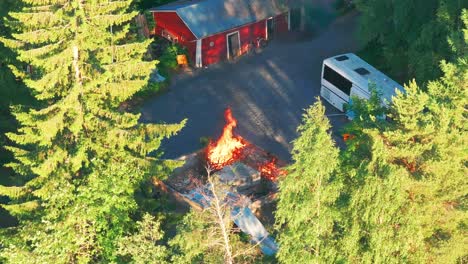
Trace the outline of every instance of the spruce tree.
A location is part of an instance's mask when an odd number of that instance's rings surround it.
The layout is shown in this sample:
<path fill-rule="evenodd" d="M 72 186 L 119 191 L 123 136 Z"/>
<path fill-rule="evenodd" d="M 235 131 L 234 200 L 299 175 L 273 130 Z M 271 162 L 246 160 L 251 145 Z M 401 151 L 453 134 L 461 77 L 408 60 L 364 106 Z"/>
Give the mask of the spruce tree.
<path fill-rule="evenodd" d="M 118 255 L 122 257 L 121 260 L 126 263 L 144 264 L 151 263 L 165 264 L 168 257 L 168 250 L 164 245 L 160 245 L 164 234 L 164 232 L 160 230 L 161 220 L 149 214 L 144 214 L 142 221 L 137 222 L 137 232 L 133 234 L 122 237 L 119 242 Z"/>
<path fill-rule="evenodd" d="M 287 168 L 288 175 L 280 180 L 277 210 L 275 214 L 276 220 L 276 226 L 278 233 L 279 250 L 277 257 L 280 263 L 331 263 L 339 260 L 339 255 L 336 226 L 339 222 L 341 217 L 336 207 L 339 197 L 342 184 L 336 172 L 339 165 L 338 150 L 330 135 L 330 124 L 325 115 L 325 109 L 319 100 L 303 114 L 303 122 L 298 129 L 300 135 L 293 143 L 293 164 Z"/>
<path fill-rule="evenodd" d="M 467 214 L 466 209 L 467 172 L 466 161 L 467 142 L 466 137 L 466 108 L 468 104 L 468 55 L 462 52 L 462 57 L 453 63 L 441 62 L 441 69 L 444 74 L 440 79 L 430 82 L 423 90 L 414 81 L 405 87 L 406 92 L 395 97 L 389 111 L 390 121 L 385 125 L 375 126 L 356 118 L 354 128 L 360 127 L 343 155 L 342 171 L 346 171 L 347 187 L 343 190 L 348 200 L 342 214 L 348 215 L 343 222 L 342 250 L 348 260 L 363 263 L 462 263 L 466 261 L 468 249 L 465 242 Z M 466 10 L 463 18 L 467 26 Z M 466 36 L 464 45 L 468 45 Z"/>
<path fill-rule="evenodd" d="M 468 171 L 466 166 L 468 145 L 466 139 L 466 117 L 464 113 L 468 104 L 468 57 L 466 56 L 455 64 L 441 62 L 441 68 L 444 76 L 438 80 L 430 82 L 427 87 L 427 93 L 423 93 L 413 82 L 408 88 L 410 92 L 405 96 L 401 96 L 395 100 L 394 117 L 399 129 L 387 131 L 384 135 L 388 140 L 388 144 L 393 147 L 388 150 L 390 161 L 404 167 L 414 182 L 409 189 L 405 190 L 408 194 L 409 198 L 416 206 L 415 214 L 407 216 L 418 220 L 417 225 L 422 234 L 425 261 L 432 261 L 440 263 L 458 263 L 466 260 L 468 247 L 463 241 L 465 237 L 465 226 L 468 216 L 466 209 L 466 191 L 468 187 L 466 176 Z"/>
<path fill-rule="evenodd" d="M 7 140 L 4 133 L 8 132 L 15 131 L 17 125 L 14 119 L 10 113 L 10 107 L 17 104 L 30 104 L 32 99 L 27 90 L 15 77 L 11 72 L 7 65 L 12 63 L 16 63 L 15 54 L 0 42 L 0 149 L 0 165 L 1 167 L 11 159 L 11 156 L 9 152 L 4 150 L 3 148 L 6 144 Z M 0 36 L 6 37 L 11 35 L 9 28 L 5 25 L 4 20 L 10 10 L 17 8 L 18 3 L 12 0 L 4 0 L 0 6 Z M 7 176 L 4 172 L 0 172 L 0 183 L 3 183 L 7 181 Z"/>
<path fill-rule="evenodd" d="M 442 76 L 437 64 L 442 60 L 453 60 L 457 57 L 452 53 L 450 44 L 446 42 L 448 37 L 461 31 L 464 23 L 459 19 L 463 8 L 468 7 L 468 0 L 415 0 L 411 1 L 399 0 L 390 1 L 370 0 L 355 0 L 357 8 L 362 14 L 360 18 L 359 36 L 363 43 L 367 44 L 370 52 L 367 58 L 371 64 L 380 66 L 378 68 L 404 82 L 414 77 L 418 82 L 424 83 Z"/>
<path fill-rule="evenodd" d="M 139 115 L 120 111 L 119 105 L 130 98 L 147 84 L 150 72 L 154 69 L 156 62 L 142 59 L 151 40 L 137 40 L 129 32 L 131 19 L 137 14 L 127 9 L 133 1 L 127 0 L 114 1 L 104 0 L 22 0 L 24 6 L 21 11 L 9 13 L 12 19 L 8 22 L 15 31 L 12 39 L 2 39 L 4 44 L 19 54 L 19 61 L 32 65 L 33 73 L 26 74 L 18 68 L 12 67 L 16 76 L 23 79 L 41 105 L 38 109 L 20 110 L 15 115 L 21 126 L 17 133 L 11 133 L 7 136 L 17 145 L 9 147 L 17 161 L 9 165 L 24 179 L 25 185 L 12 187 L 0 186 L 0 194 L 11 196 L 12 202 L 3 206 L 20 219 L 20 226 L 7 232 L 1 243 L 4 248 L 1 255 L 9 263 L 69 263 L 108 262 L 116 260 L 117 241 L 132 222 L 130 215 L 138 208 L 132 195 L 140 183 L 151 175 L 157 175 L 167 164 L 157 159 L 159 155 L 148 157 L 149 153 L 157 150 L 163 138 L 173 135 L 182 128 L 183 124 L 138 124 Z"/>

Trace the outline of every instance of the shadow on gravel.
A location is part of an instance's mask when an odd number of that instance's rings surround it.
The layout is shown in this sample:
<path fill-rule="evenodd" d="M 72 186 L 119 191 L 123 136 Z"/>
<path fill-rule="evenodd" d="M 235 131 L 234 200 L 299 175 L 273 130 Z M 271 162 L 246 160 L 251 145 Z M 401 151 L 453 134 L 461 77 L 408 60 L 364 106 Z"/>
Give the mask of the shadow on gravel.
<path fill-rule="evenodd" d="M 261 53 L 240 58 L 235 62 L 226 62 L 211 66 L 207 69 L 197 69 L 190 73 L 175 77 L 168 93 L 148 101 L 142 108 L 141 122 L 171 123 L 180 122 L 183 118 L 188 118 L 187 124 L 178 135 L 164 142 L 162 148 L 165 152 L 164 158 L 176 158 L 195 151 L 201 148 L 200 137 L 218 138 L 224 124 L 223 112 L 226 107 L 230 107 L 238 121 L 236 132 L 247 140 L 286 161 L 290 159 L 291 141 L 297 137 L 296 128 L 300 124 L 303 110 L 315 102 L 320 93 L 320 78 L 323 59 L 336 55 L 360 50 L 354 34 L 357 23 L 357 14 L 349 14 L 335 19 L 328 10 L 317 10 L 318 23 L 324 27 L 314 33 L 301 35 L 294 33 L 273 40 Z M 347 122 L 340 116 L 329 117 L 333 127 L 333 134 L 337 144 L 341 146 L 339 130 Z M 327 115 L 336 115 L 340 112 L 326 103 Z"/>

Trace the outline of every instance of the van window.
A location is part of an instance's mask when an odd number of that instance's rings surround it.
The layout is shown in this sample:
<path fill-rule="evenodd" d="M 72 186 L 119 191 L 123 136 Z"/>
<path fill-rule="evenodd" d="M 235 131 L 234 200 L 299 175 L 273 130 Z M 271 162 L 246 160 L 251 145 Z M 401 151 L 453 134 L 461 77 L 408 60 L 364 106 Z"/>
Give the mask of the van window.
<path fill-rule="evenodd" d="M 326 65 L 324 65 L 324 71 L 323 78 L 332 84 L 343 92 L 347 95 L 349 96 L 352 85 L 352 83 L 347 79 Z"/>

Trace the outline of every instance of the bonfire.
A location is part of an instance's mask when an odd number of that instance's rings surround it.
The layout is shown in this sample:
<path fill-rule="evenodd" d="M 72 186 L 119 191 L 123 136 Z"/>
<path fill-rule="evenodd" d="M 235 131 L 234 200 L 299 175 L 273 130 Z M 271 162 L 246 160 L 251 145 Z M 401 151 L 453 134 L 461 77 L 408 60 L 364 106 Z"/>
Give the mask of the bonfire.
<path fill-rule="evenodd" d="M 237 120 L 232 116 L 232 112 L 230 108 L 227 108 L 224 115 L 225 116 L 226 124 L 224 127 L 221 137 L 215 142 L 210 142 L 207 148 L 207 158 L 208 162 L 213 169 L 221 169 L 226 166 L 231 164 L 238 160 L 242 157 L 242 150 L 247 146 L 247 142 L 241 137 L 233 134 L 233 130 L 237 125 Z"/>
<path fill-rule="evenodd" d="M 210 188 L 214 188 L 210 176 L 214 177 L 227 188 L 229 198 L 223 200 L 230 209 L 231 219 L 241 231 L 250 236 L 253 243 L 260 244 L 260 248 L 264 254 L 271 255 L 277 252 L 278 246 L 265 228 L 260 220 L 272 223 L 271 212 L 278 187 L 276 182 L 278 177 L 286 174 L 284 170 L 280 169 L 285 164 L 277 159 L 274 155 L 249 142 L 234 132 L 238 122 L 233 116 L 232 111 L 228 107 L 224 114 L 226 122 L 220 137 L 215 141 L 211 141 L 205 149 L 181 157 L 185 164 L 175 170 L 165 181 L 156 183 L 161 189 L 171 193 L 176 200 L 197 210 L 204 211 L 215 197 Z M 210 170 L 205 170 L 208 163 Z"/>
<path fill-rule="evenodd" d="M 251 152 L 261 152 L 258 148 L 253 146 L 246 140 L 242 137 L 233 133 L 237 125 L 237 120 L 233 117 L 231 108 L 227 108 L 224 114 L 226 122 L 221 135 L 219 139 L 215 141 L 211 141 L 207 147 L 206 150 L 207 161 L 212 169 L 219 170 L 236 162 L 242 161 L 250 155 L 255 153 Z M 279 169 L 277 165 L 278 161 L 276 156 L 265 162 L 258 160 L 256 164 L 251 164 L 251 166 L 259 171 L 264 178 L 272 181 L 276 181 L 278 177 L 287 174 L 284 170 Z"/>

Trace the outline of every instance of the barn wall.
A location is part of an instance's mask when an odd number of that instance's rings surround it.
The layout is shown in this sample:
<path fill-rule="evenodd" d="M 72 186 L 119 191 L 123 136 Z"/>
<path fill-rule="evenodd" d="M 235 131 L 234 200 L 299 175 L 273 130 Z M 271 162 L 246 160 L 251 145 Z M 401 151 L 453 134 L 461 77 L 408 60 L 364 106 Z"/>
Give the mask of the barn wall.
<path fill-rule="evenodd" d="M 226 37 L 227 35 L 236 31 L 239 31 L 240 40 L 241 44 L 241 52 L 242 54 L 246 52 L 248 44 L 255 40 L 259 37 L 264 38 L 266 37 L 266 26 L 265 19 L 261 21 L 257 22 L 240 27 L 208 37 L 204 38 L 202 41 L 202 57 L 203 65 L 205 66 L 219 62 L 227 59 L 227 42 Z M 210 43 L 213 42 L 213 46 L 211 48 Z"/>
<path fill-rule="evenodd" d="M 178 37 L 179 43 L 183 44 L 195 40 L 196 38 L 190 30 L 179 17 L 176 12 L 154 12 L 153 15 L 156 24 L 155 31 L 155 35 L 161 36 L 161 31 L 164 29 L 171 33 L 171 35 Z"/>
<path fill-rule="evenodd" d="M 187 49 L 188 53 L 188 57 L 190 65 L 191 64 L 195 64 L 196 50 L 196 41 L 190 41 L 192 42 L 187 42 L 183 44 Z"/>
<path fill-rule="evenodd" d="M 220 61 L 227 60 L 227 50 L 226 35 L 239 30 L 241 46 L 241 54 L 245 53 L 249 43 L 255 42 L 259 38 L 266 38 L 266 20 L 262 20 L 257 22 L 246 25 L 202 39 L 202 62 L 204 66 L 220 62 Z M 179 43 L 187 48 L 189 56 L 190 63 L 195 64 L 196 42 L 196 38 L 180 18 L 175 12 L 154 12 L 153 15 L 156 22 L 155 34 L 161 36 L 161 31 L 164 29 L 173 35 L 179 38 Z M 275 29 L 276 33 L 288 32 L 288 14 L 287 12 L 274 17 Z M 209 46 L 211 42 L 213 42 L 213 46 Z"/>
<path fill-rule="evenodd" d="M 274 17 L 274 19 L 275 29 L 276 33 L 283 33 L 288 32 L 288 14 L 287 12 Z"/>

